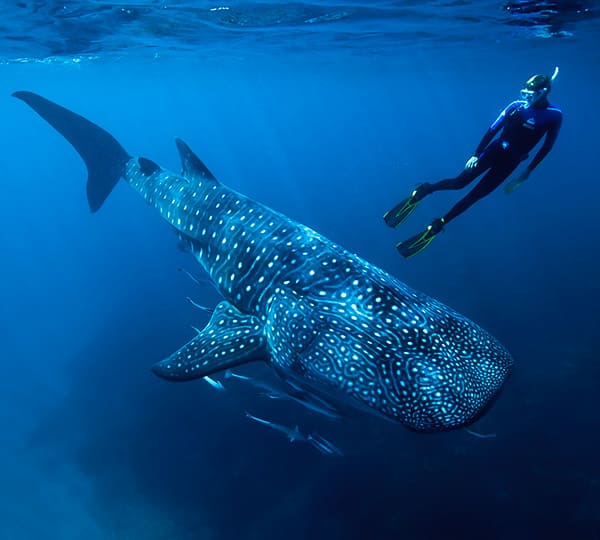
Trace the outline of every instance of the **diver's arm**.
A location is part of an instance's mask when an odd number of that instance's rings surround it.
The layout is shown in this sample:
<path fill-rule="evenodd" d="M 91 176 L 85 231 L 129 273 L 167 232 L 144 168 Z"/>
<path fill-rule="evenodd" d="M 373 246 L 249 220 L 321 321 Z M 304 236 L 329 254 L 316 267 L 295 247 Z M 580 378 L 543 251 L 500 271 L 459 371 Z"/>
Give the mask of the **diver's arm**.
<path fill-rule="evenodd" d="M 526 168 L 513 180 L 508 183 L 504 189 L 506 194 L 510 194 L 524 182 L 527 180 L 531 173 L 550 151 L 554 144 L 558 135 L 562 121 L 562 114 L 552 127 L 547 132 L 543 145 Z"/>
<path fill-rule="evenodd" d="M 501 125 L 497 129 L 489 128 L 484 135 L 476 149 L 474 153 L 468 160 L 465 165 L 465 169 L 469 170 L 473 169 L 477 166 L 479 158 L 484 150 L 493 139 L 499 130 Z"/>
<path fill-rule="evenodd" d="M 473 155 L 474 156 L 479 157 L 483 151 L 493 139 L 497 133 L 500 128 L 494 129 L 491 126 L 486 132 L 482 138 Z"/>
<path fill-rule="evenodd" d="M 479 158 L 482 153 L 487 146 L 492 140 L 496 134 L 497 130 L 495 131 L 490 127 L 486 132 L 481 140 L 474 153 L 467 161 L 464 168 L 467 170 L 475 169 L 478 163 Z"/>
<path fill-rule="evenodd" d="M 562 114 L 556 122 L 548 131 L 545 138 L 543 146 L 540 149 L 536 154 L 530 163 L 527 167 L 528 174 L 532 172 L 546 156 L 552 148 L 557 138 L 562 122 Z"/>
<path fill-rule="evenodd" d="M 479 158 L 485 149 L 504 125 L 507 119 L 513 111 L 514 111 L 520 106 L 520 102 L 513 102 L 504 108 L 496 119 L 487 130 L 483 136 L 472 157 L 467 162 L 465 166 L 466 169 L 471 169 L 476 166 Z"/>

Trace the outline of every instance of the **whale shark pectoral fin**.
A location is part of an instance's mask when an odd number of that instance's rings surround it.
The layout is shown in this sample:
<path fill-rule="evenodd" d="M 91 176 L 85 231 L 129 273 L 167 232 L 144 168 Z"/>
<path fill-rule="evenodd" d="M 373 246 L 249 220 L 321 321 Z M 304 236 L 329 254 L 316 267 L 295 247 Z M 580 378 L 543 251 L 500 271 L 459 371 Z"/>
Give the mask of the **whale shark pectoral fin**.
<path fill-rule="evenodd" d="M 175 140 L 179 152 L 183 170 L 183 176 L 188 177 L 199 177 L 210 180 L 217 181 L 215 177 L 201 160 L 194 153 L 185 142 L 178 138 Z"/>
<path fill-rule="evenodd" d="M 184 381 L 204 377 L 213 373 L 252 361 L 268 359 L 269 354 L 263 332 L 263 326 L 256 317 L 243 314 L 228 302 L 222 302 L 217 305 L 207 326 L 185 345 L 167 358 L 155 364 L 152 369 L 155 374 L 162 378 L 173 381 Z"/>

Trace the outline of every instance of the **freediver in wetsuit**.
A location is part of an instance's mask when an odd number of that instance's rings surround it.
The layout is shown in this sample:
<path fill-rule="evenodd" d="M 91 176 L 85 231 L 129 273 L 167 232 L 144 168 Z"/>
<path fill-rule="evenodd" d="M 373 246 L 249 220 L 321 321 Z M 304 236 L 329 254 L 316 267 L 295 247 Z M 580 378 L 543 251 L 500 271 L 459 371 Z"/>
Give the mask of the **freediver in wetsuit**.
<path fill-rule="evenodd" d="M 397 227 L 412 213 L 423 198 L 437 191 L 462 189 L 483 173 L 487 172 L 476 186 L 445 215 L 441 218 L 436 219 L 422 232 L 396 246 L 401 255 L 407 258 L 415 255 L 427 247 L 446 224 L 464 212 L 477 201 L 494 191 L 516 168 L 522 161 L 528 158 L 528 154 L 545 135 L 545 140 L 541 148 L 523 172 L 505 186 L 505 193 L 510 194 L 526 180 L 530 174 L 551 150 L 558 135 L 562 120 L 562 111 L 549 103 L 547 96 L 558 73 L 557 67 L 551 77 L 544 75 L 535 75 L 527 80 L 521 92 L 521 100 L 510 103 L 500 114 L 484 135 L 474 154 L 466 163 L 464 170 L 455 178 L 445 179 L 433 184 L 427 183 L 420 184 L 409 197 L 401 202 L 384 215 L 384 220 L 389 227 Z M 500 137 L 495 138 L 501 129 Z"/>

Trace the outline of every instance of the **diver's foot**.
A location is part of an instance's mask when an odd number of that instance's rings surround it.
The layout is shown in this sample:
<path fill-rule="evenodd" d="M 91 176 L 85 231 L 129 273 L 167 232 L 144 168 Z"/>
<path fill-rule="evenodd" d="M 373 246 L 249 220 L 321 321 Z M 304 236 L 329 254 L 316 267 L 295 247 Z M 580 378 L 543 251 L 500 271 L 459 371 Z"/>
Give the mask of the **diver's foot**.
<path fill-rule="evenodd" d="M 433 221 L 429 226 L 433 234 L 437 234 L 442 231 L 445 223 L 444 218 L 438 218 Z"/>
<path fill-rule="evenodd" d="M 415 202 L 420 202 L 425 196 L 429 195 L 432 191 L 432 184 L 425 182 L 418 185 L 413 192 L 411 196 Z"/>
<path fill-rule="evenodd" d="M 410 258 L 419 253 L 429 246 L 429 245 L 443 229 L 444 225 L 444 219 L 440 218 L 433 221 L 423 232 L 416 235 L 405 241 L 398 243 L 396 247 L 399 253 L 406 258 Z"/>
<path fill-rule="evenodd" d="M 431 192 L 431 184 L 427 183 L 424 183 L 419 185 L 415 188 L 410 196 L 402 201 L 384 215 L 384 220 L 387 225 L 393 228 L 396 228 L 408 218 L 416 208 L 422 199 Z"/>

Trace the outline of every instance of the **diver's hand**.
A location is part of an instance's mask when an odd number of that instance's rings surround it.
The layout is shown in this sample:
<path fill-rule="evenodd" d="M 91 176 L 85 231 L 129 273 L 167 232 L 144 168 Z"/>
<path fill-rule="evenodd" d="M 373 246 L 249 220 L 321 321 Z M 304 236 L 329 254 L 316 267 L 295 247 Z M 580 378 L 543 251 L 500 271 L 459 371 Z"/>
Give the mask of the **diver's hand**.
<path fill-rule="evenodd" d="M 478 158 L 477 156 L 473 156 L 466 162 L 465 167 L 465 169 L 468 170 L 472 170 L 477 166 L 478 162 Z"/>
<path fill-rule="evenodd" d="M 509 195 L 515 190 L 519 187 L 520 183 L 516 180 L 512 180 L 505 186 L 504 191 L 506 195 Z"/>
<path fill-rule="evenodd" d="M 530 173 L 529 169 L 526 169 L 520 173 L 517 178 L 511 181 L 505 186 L 504 191 L 506 195 L 510 195 L 514 191 L 529 177 Z"/>

